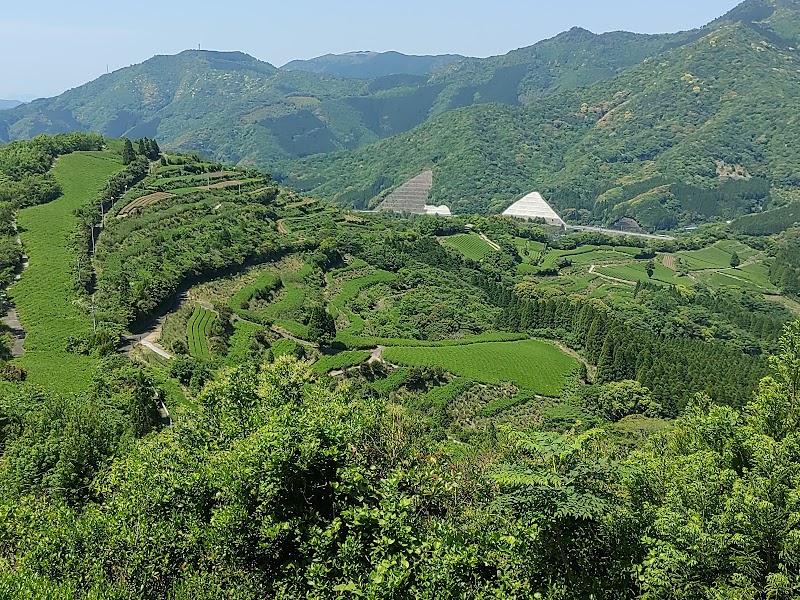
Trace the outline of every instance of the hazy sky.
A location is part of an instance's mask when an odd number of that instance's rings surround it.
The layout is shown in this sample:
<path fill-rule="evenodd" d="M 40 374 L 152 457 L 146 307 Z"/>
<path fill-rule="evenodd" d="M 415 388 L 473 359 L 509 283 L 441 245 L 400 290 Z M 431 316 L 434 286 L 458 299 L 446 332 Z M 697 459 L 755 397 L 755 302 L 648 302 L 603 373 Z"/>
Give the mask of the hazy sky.
<path fill-rule="evenodd" d="M 733 8 L 738 0 L 674 0 L 658 2 L 639 0 L 571 0 L 548 2 L 537 0 L 405 0 L 401 2 L 308 0 L 276 2 L 250 0 L 174 2 L 162 1 L 40 0 L 36 2 L 4 2 L 0 24 L 0 98 L 25 100 L 40 96 L 52 96 L 114 70 L 143 61 L 156 54 L 173 54 L 189 48 L 240 50 L 278 66 L 294 59 L 355 50 L 395 50 L 410 54 L 458 53 L 473 56 L 497 55 L 531 44 L 577 25 L 598 33 L 618 29 L 647 33 L 670 32 L 701 26 Z"/>

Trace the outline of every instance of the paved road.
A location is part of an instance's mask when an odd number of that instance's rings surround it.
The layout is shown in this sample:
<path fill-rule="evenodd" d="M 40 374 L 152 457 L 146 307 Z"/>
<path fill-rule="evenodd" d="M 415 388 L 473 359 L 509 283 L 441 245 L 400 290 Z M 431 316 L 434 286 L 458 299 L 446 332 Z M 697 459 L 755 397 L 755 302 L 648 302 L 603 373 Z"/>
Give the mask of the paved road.
<path fill-rule="evenodd" d="M 170 360 L 174 357 L 159 345 L 153 342 L 147 340 L 143 340 L 139 343 L 147 348 L 166 359 Z"/>
<path fill-rule="evenodd" d="M 569 231 L 585 231 L 601 233 L 607 235 L 622 236 L 635 237 L 647 239 L 674 240 L 675 238 L 671 236 L 657 234 L 635 233 L 596 227 L 572 225 L 566 225 L 566 229 Z"/>

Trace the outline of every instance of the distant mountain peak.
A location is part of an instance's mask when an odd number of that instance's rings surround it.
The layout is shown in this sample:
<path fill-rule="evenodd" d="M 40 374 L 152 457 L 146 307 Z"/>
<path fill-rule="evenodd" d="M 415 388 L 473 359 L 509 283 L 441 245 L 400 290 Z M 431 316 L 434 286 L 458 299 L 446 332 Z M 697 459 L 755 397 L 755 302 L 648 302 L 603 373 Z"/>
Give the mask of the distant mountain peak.
<path fill-rule="evenodd" d="M 24 103 L 18 100 L 12 100 L 0 99 L 0 110 L 4 110 L 16 107 Z"/>
<path fill-rule="evenodd" d="M 437 69 L 463 60 L 465 57 L 458 55 L 408 55 L 395 51 L 381 52 L 363 50 L 337 54 L 328 54 L 307 60 L 294 60 L 280 68 L 286 71 L 304 71 L 313 73 L 360 79 L 369 79 L 392 75 L 427 75 Z"/>

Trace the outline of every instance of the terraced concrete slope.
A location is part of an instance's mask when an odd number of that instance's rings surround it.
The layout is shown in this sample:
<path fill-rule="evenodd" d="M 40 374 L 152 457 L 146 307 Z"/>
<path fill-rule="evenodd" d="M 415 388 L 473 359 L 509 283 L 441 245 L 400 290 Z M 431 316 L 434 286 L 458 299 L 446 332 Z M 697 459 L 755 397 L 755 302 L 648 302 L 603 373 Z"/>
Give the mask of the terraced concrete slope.
<path fill-rule="evenodd" d="M 425 214 L 425 208 L 429 194 L 433 184 L 433 174 L 430 169 L 421 173 L 405 183 L 392 192 L 376 209 L 382 211 L 405 212 L 415 214 Z"/>

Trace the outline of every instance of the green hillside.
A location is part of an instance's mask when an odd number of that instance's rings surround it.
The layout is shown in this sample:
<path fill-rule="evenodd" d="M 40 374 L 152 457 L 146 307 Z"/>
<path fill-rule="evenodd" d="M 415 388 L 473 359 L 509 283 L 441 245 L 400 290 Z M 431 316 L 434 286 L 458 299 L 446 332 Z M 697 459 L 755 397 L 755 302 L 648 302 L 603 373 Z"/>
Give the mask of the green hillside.
<path fill-rule="evenodd" d="M 499 216 L 440 217 L 351 212 L 321 200 L 300 197 L 263 174 L 140 145 L 78 133 L 7 144 L 0 149 L 0 238 L 5 245 L 5 282 L 27 335 L 22 358 L 12 358 L 10 344 L 21 332 L 0 330 L 0 598 L 176 599 L 413 598 L 425 599 L 576 598 L 653 599 L 794 598 L 800 594 L 797 499 L 800 479 L 798 373 L 800 362 L 800 233 L 796 228 L 761 236 L 739 235 L 737 223 L 704 224 L 668 239 L 631 238 L 586 231 L 565 234 Z M 22 258 L 16 230 L 31 264 L 11 283 Z M 663 183 L 657 193 L 682 197 L 678 184 Z"/>
<path fill-rule="evenodd" d="M 800 56 L 794 47 L 767 33 L 764 25 L 725 20 L 689 44 L 658 55 L 612 79 L 556 95 L 525 107 L 494 105 L 472 107 L 443 114 L 408 133 L 356 151 L 307 158 L 288 169 L 286 182 L 311 193 L 357 207 L 374 205 L 380 192 L 427 168 L 434 169 L 433 203 L 446 203 L 459 212 L 489 212 L 502 210 L 526 191 L 541 190 L 568 219 L 607 223 L 631 215 L 649 229 L 666 228 L 714 217 L 730 218 L 768 205 L 771 187 L 774 205 L 793 197 L 787 191 L 797 184 L 798 130 L 794 125 L 794 100 L 800 93 Z"/>
<path fill-rule="evenodd" d="M 340 68 L 319 68 L 313 73 L 296 70 L 279 70 L 246 54 L 235 52 L 186 51 L 174 56 L 157 56 L 145 62 L 112 73 L 51 99 L 42 99 L 0 114 L 0 141 L 29 138 L 38 134 L 88 129 L 112 137 L 155 137 L 170 150 L 199 151 L 225 161 L 274 168 L 275 163 L 314 154 L 356 148 L 409 130 L 437 114 L 460 107 L 491 102 L 519 105 L 562 89 L 569 89 L 609 77 L 672 44 L 681 44 L 687 34 L 657 36 L 617 33 L 598 36 L 582 30 L 575 30 L 502 57 L 469 60 L 454 67 L 452 61 L 436 57 L 405 57 L 391 52 L 371 58 L 371 67 L 357 61 L 353 72 Z M 409 58 L 425 59 L 423 69 L 404 66 Z M 348 79 L 337 75 L 374 78 L 370 79 Z"/>

